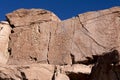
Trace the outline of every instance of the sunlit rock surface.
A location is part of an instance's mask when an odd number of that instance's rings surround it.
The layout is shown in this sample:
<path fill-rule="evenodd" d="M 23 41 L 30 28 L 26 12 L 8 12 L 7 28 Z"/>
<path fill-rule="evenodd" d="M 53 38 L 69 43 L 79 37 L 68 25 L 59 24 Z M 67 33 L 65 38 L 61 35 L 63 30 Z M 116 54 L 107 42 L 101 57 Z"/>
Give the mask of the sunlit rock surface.
<path fill-rule="evenodd" d="M 62 21 L 53 13 L 49 11 L 41 9 L 20 9 L 7 14 L 6 16 L 8 21 L 0 23 L 0 64 L 0 79 L 3 80 L 15 80 L 13 79 L 22 80 L 120 80 L 120 44 L 120 7 L 113 7 L 113 8 L 102 10 L 89 12 L 81 14 L 78 15 L 72 18 Z M 10 38 L 9 36 L 10 33 Z M 4 63 L 5 65 L 2 64 Z"/>

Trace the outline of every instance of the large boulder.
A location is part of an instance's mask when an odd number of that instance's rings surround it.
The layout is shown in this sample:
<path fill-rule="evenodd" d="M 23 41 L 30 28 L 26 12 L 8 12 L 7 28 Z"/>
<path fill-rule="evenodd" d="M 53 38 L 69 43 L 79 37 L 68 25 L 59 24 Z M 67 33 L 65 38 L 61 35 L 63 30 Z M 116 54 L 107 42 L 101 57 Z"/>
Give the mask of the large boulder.
<path fill-rule="evenodd" d="M 11 28 L 8 22 L 4 21 L 0 22 L 0 63 L 6 64 L 8 60 L 9 56 L 8 50 L 9 36 L 11 32 Z"/>
<path fill-rule="evenodd" d="M 12 13 L 7 14 L 8 21 L 9 21 L 11 26 L 13 27 L 12 34 L 10 35 L 10 39 L 11 38 L 9 47 L 10 51 L 11 54 L 9 59 L 8 64 L 24 64 L 31 63 L 35 62 L 48 63 L 47 56 L 48 51 L 48 47 L 50 35 L 50 28 L 54 25 L 48 25 L 43 23 L 58 22 L 60 22 L 60 19 L 51 12 L 46 10 L 38 9 L 31 9 L 29 10 L 25 9 L 21 9 L 16 11 L 15 11 Z"/>

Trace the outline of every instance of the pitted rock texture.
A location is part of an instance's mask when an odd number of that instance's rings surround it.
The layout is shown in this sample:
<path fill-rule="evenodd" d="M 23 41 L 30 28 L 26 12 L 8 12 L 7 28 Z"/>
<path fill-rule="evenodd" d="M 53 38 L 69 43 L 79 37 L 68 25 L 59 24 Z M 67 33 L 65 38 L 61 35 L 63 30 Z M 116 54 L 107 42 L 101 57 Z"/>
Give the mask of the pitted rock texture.
<path fill-rule="evenodd" d="M 68 60 L 69 56 L 70 54 L 71 56 L 72 62 L 71 62 L 72 64 L 77 63 L 82 63 L 88 60 L 94 59 L 93 58 L 93 56 L 98 55 L 102 55 L 102 53 L 110 51 L 113 49 L 117 49 L 119 52 L 120 48 L 119 46 L 120 32 L 119 34 L 120 26 L 120 9 L 119 7 L 115 7 L 110 9 L 94 12 L 90 12 L 78 15 L 78 16 L 61 22 L 56 26 L 54 27 L 58 27 L 54 30 L 54 34 L 51 34 L 51 39 L 49 48 L 48 59 L 52 64 L 60 64 L 64 62 L 64 63 L 67 61 L 63 61 L 67 58 Z M 68 53 L 68 57 L 62 55 L 67 55 Z M 59 61 L 57 57 L 57 56 L 59 56 Z M 70 65 L 70 62 L 69 63 Z"/>
<path fill-rule="evenodd" d="M 8 63 L 12 64 L 16 63 L 14 64 L 24 64 L 31 63 L 35 62 L 48 63 L 47 60 L 48 47 L 49 39 L 49 26 L 46 26 L 46 24 L 42 26 L 41 25 L 37 23 L 38 24 L 34 24 L 27 27 L 26 28 L 22 27 L 13 28 L 13 32 L 10 36 L 11 39 L 9 47 L 11 49 L 11 53 Z"/>
<path fill-rule="evenodd" d="M 37 62 L 52 64 L 63 65 L 67 64 L 82 63 L 89 60 L 93 59 L 93 56 L 98 55 L 102 55 L 103 52 L 111 51 L 113 49 L 120 51 L 119 42 L 120 32 L 119 34 L 120 26 L 120 9 L 119 7 L 115 7 L 113 8 L 112 8 L 95 12 L 87 12 L 89 13 L 80 14 L 77 16 L 67 20 L 61 21 L 56 17 L 56 19 L 52 20 L 49 21 L 49 17 L 50 19 L 51 17 L 47 12 L 43 14 L 38 15 L 45 18 L 41 18 L 33 19 L 32 21 L 33 16 L 38 16 L 37 11 L 38 11 L 39 14 L 39 10 L 25 10 L 22 9 L 15 11 L 12 13 L 7 14 L 8 21 L 9 21 L 11 26 L 13 26 L 13 32 L 10 36 L 11 40 L 10 43 L 11 55 L 8 64 L 23 64 Z M 29 16 L 30 20 L 26 21 L 24 21 L 26 17 L 27 20 Z M 40 10 L 42 14 L 44 11 L 44 10 Z M 32 16 L 31 14 L 35 13 L 33 12 L 37 12 Z M 24 17 L 19 16 L 21 15 L 23 16 L 23 15 L 24 12 Z M 38 20 L 36 19 L 42 19 L 40 20 L 36 21 Z M 48 21 L 43 20 L 45 19 L 48 20 Z M 46 15 L 47 17 L 43 17 Z"/>
<path fill-rule="evenodd" d="M 5 22 L 0 23 L 0 76 L 0 80 L 120 80 L 120 43 L 120 7 L 114 7 L 109 9 L 97 11 L 89 12 L 83 14 L 79 14 L 78 16 L 62 21 L 56 16 L 52 12 L 40 9 L 20 9 L 6 15 L 7 19 L 9 23 Z M 1 63 L 6 63 L 7 60 L 7 62 L 6 66 Z M 9 26 L 12 26 L 12 31 L 11 29 Z M 8 47 L 8 43 L 9 41 L 9 45 Z M 10 33 L 10 38 L 9 36 Z M 9 50 L 9 55 L 8 53 Z"/>
<path fill-rule="evenodd" d="M 41 9 L 21 9 L 17 10 L 13 12 L 6 15 L 8 20 L 10 23 L 12 25 L 16 27 L 22 27 L 23 25 L 23 27 L 28 25 L 28 27 L 31 23 L 32 24 L 39 22 L 37 23 L 49 22 L 53 21 L 57 22 L 55 21 L 60 22 L 61 21 L 55 14 L 49 11 Z"/>
<path fill-rule="evenodd" d="M 120 14 L 120 8 L 118 7 L 119 8 L 115 7 L 117 8 L 113 8 L 105 10 L 94 12 L 90 12 L 78 15 L 73 21 L 77 20 L 77 22 L 74 22 L 76 26 L 75 27 L 73 39 L 72 45 L 73 44 L 71 51 L 72 54 L 75 58 L 75 62 L 83 61 L 87 59 L 92 58 L 93 55 L 101 55 L 101 53 L 109 51 L 113 49 L 115 49 L 119 50 L 119 38 L 120 22 L 119 18 Z M 113 10 L 117 9 L 116 10 L 116 11 Z M 79 22 L 78 24 L 76 23 Z"/>
<path fill-rule="evenodd" d="M 11 32 L 11 28 L 9 24 L 8 23 L 8 22 L 3 21 L 1 22 L 0 23 L 0 65 L 1 63 L 6 64 L 7 62 L 9 57 L 8 48 L 9 36 Z"/>
<path fill-rule="evenodd" d="M 15 11 L 12 13 L 7 14 L 8 21 L 9 21 L 11 26 L 13 27 L 12 34 L 10 36 L 10 43 L 9 47 L 11 51 L 11 55 L 9 60 L 8 63 L 11 64 L 24 64 L 31 63 L 35 62 L 48 63 L 47 59 L 48 47 L 50 35 L 50 31 L 49 31 L 52 26 L 52 24 L 50 28 L 50 25 L 44 24 L 42 23 L 56 22 L 60 22 L 60 20 L 56 15 L 51 12 L 45 10 L 39 9 L 31 9 L 29 10 L 25 9 L 22 9 Z"/>

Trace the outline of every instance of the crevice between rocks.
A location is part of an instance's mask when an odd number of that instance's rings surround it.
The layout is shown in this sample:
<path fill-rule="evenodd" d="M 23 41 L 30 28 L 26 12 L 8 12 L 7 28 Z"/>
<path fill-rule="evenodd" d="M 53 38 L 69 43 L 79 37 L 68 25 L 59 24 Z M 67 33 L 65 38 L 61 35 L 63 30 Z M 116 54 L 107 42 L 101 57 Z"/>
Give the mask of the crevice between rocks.
<path fill-rule="evenodd" d="M 52 80 L 55 80 L 55 76 L 57 75 L 55 75 L 57 71 L 57 66 L 55 66 L 53 76 L 52 75 Z"/>
<path fill-rule="evenodd" d="M 92 42 L 94 42 L 99 46 L 100 46 L 105 49 L 106 49 L 106 47 L 97 42 L 93 37 L 88 34 L 89 33 L 90 33 L 88 29 L 85 27 L 84 26 L 84 25 L 81 21 L 79 15 L 77 16 L 79 20 L 79 22 L 84 30 L 84 31 L 81 30 L 83 33 L 91 39 L 94 41 Z"/>
<path fill-rule="evenodd" d="M 71 53 L 70 53 L 72 64 L 75 64 L 75 56 Z"/>
<path fill-rule="evenodd" d="M 77 15 L 79 22 L 84 30 L 90 33 L 89 31 L 84 25 L 81 21 L 79 15 Z"/>
<path fill-rule="evenodd" d="M 20 72 L 23 79 L 21 80 L 28 80 L 26 77 L 25 73 L 24 72 Z"/>
<path fill-rule="evenodd" d="M 49 38 L 47 50 L 48 50 L 47 53 L 47 61 L 49 65 L 50 63 L 48 57 L 50 46 L 51 36 L 51 32 L 49 32 Z"/>
<path fill-rule="evenodd" d="M 12 29 L 16 27 L 10 23 L 10 21 L 6 15 L 6 20 L 9 24 Z"/>
<path fill-rule="evenodd" d="M 10 48 L 8 48 L 9 55 L 11 56 L 12 54 L 12 49 Z"/>

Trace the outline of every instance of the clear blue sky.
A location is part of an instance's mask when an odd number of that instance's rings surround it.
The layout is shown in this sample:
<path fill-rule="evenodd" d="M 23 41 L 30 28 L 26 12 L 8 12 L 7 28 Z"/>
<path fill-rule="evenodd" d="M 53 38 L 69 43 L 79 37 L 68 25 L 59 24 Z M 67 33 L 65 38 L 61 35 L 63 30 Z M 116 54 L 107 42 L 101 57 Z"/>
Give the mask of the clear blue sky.
<path fill-rule="evenodd" d="M 63 20 L 66 19 L 70 18 L 77 15 L 78 14 L 90 11 L 99 10 L 108 8 L 116 6 L 120 6 L 120 0 L 0 0 L 0 20 L 5 20 L 5 14 L 13 11 L 17 9 L 24 8 L 28 8 L 26 9 L 33 8 L 37 8 L 46 9 L 51 11 L 55 13 L 59 18 Z"/>

